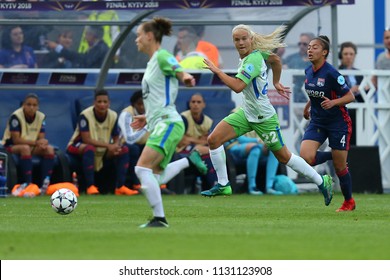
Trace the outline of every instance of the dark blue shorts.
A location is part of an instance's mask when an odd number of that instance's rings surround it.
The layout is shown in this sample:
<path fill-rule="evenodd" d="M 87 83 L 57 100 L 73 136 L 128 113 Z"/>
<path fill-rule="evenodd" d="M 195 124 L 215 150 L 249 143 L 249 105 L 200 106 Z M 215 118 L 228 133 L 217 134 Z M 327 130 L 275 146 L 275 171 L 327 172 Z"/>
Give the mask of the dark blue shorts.
<path fill-rule="evenodd" d="M 352 127 L 351 123 L 345 122 L 338 122 L 327 125 L 316 124 L 311 121 L 306 129 L 302 140 L 312 140 L 320 143 L 320 144 L 324 143 L 326 139 L 329 139 L 329 145 L 332 149 L 339 150 L 349 150 L 350 146 L 350 140 L 352 133 Z"/>

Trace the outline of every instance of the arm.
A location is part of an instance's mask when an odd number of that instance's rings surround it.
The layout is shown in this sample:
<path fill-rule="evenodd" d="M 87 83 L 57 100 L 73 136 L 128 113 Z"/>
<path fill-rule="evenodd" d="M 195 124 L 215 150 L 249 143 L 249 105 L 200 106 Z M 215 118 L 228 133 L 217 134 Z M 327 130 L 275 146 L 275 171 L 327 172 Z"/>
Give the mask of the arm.
<path fill-rule="evenodd" d="M 273 82 L 274 86 L 278 93 L 287 99 L 290 99 L 289 95 L 291 92 L 290 88 L 288 87 L 283 86 L 280 82 L 281 75 L 282 69 L 282 65 L 281 60 L 279 56 L 273 53 L 271 53 L 268 58 L 267 62 L 271 67 L 272 72 L 273 76 Z"/>
<path fill-rule="evenodd" d="M 176 75 L 177 79 L 187 86 L 187 87 L 191 87 L 195 86 L 196 82 L 194 77 L 190 74 L 186 72 L 177 72 Z"/>
<path fill-rule="evenodd" d="M 141 138 L 147 131 L 145 127 L 141 129 L 136 131 L 132 129 L 131 124 L 133 121 L 133 117 L 130 112 L 122 111 L 118 119 L 118 125 L 123 136 L 127 144 L 133 144 Z"/>
<path fill-rule="evenodd" d="M 306 120 L 309 120 L 310 119 L 310 115 L 311 101 L 309 100 L 306 104 L 304 108 L 304 110 L 303 115 Z"/>
<path fill-rule="evenodd" d="M 223 72 L 223 71 L 214 65 L 210 60 L 204 58 L 205 68 L 208 69 L 218 76 L 224 84 L 234 91 L 234 92 L 239 93 L 247 86 L 243 81 L 235 77 L 232 77 Z"/>
<path fill-rule="evenodd" d="M 355 100 L 355 98 L 354 94 L 350 91 L 342 97 L 341 98 L 333 99 L 331 100 L 324 96 L 323 99 L 325 100 L 321 102 L 321 104 L 322 108 L 326 110 L 331 108 L 335 106 L 343 106 Z"/>

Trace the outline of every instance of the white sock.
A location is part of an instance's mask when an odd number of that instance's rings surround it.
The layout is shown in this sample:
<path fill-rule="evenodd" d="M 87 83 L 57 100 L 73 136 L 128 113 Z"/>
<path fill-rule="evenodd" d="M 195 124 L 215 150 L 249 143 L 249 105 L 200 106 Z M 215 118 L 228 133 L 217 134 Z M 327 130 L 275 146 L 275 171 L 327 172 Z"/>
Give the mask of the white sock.
<path fill-rule="evenodd" d="M 224 186 L 229 182 L 227 171 L 226 160 L 226 155 L 225 153 L 224 146 L 222 145 L 216 149 L 212 150 L 210 148 L 210 157 L 218 178 L 218 183 Z"/>
<path fill-rule="evenodd" d="M 167 183 L 173 178 L 177 175 L 184 169 L 188 167 L 189 167 L 189 162 L 187 158 L 183 158 L 169 163 L 163 172 L 160 176 L 159 180 L 160 184 L 165 184 Z"/>
<path fill-rule="evenodd" d="M 322 176 L 318 174 L 315 169 L 308 164 L 305 160 L 298 156 L 292 153 L 290 160 L 288 161 L 286 165 L 291 168 L 298 173 L 299 173 L 308 178 L 314 183 L 318 186 L 320 186 L 323 182 Z"/>
<path fill-rule="evenodd" d="M 153 211 L 154 217 L 165 217 L 162 200 L 161 192 L 159 184 L 151 169 L 137 166 L 135 166 L 135 172 L 139 180 L 140 180 L 142 192 L 144 193 Z"/>

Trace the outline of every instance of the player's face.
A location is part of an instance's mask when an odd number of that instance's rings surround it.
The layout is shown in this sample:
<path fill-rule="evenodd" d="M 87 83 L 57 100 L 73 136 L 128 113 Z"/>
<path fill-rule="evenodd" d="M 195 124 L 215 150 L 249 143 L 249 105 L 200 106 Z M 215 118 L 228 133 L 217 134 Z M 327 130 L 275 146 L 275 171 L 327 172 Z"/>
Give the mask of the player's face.
<path fill-rule="evenodd" d="M 99 115 L 105 115 L 109 109 L 110 103 L 108 96 L 100 95 L 102 96 L 97 96 L 94 102 L 95 112 L 96 113 Z"/>
<path fill-rule="evenodd" d="M 244 58 L 252 52 L 252 39 L 246 30 L 242 29 L 238 29 L 234 31 L 233 36 L 233 41 L 236 48 L 240 56 L 240 58 Z"/>
<path fill-rule="evenodd" d="M 342 65 L 343 65 L 349 68 L 353 66 L 356 55 L 356 54 L 353 48 L 351 47 L 346 47 L 345 49 L 344 47 L 341 53 L 341 57 L 342 57 L 341 61 Z"/>
<path fill-rule="evenodd" d="M 38 100 L 35 98 L 28 98 L 24 101 L 23 105 L 23 109 L 24 113 L 27 118 L 31 118 L 35 116 L 35 114 L 38 110 L 39 108 L 38 104 Z"/>
<path fill-rule="evenodd" d="M 142 26 L 142 25 L 138 27 L 137 30 L 136 34 L 137 36 L 135 40 L 138 50 L 139 51 L 145 53 L 147 53 L 147 49 L 148 41 L 147 35 L 144 30 Z"/>
<path fill-rule="evenodd" d="M 323 49 L 323 48 L 319 40 L 313 40 L 309 43 L 307 53 L 309 61 L 314 62 L 325 60 L 325 56 L 327 53 L 327 51 Z"/>

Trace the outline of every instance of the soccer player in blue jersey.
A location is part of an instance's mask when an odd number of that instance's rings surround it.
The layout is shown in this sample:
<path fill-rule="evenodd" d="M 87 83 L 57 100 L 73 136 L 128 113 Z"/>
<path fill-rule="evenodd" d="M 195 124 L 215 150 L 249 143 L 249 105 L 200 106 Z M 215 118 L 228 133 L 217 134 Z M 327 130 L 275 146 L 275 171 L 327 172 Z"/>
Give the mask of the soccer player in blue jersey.
<path fill-rule="evenodd" d="M 348 170 L 347 162 L 347 158 L 352 130 L 352 122 L 345 105 L 355 100 L 354 94 L 347 85 L 343 76 L 330 64 L 326 60 L 328 56 L 330 48 L 330 42 L 327 36 L 322 35 L 313 39 L 308 46 L 308 57 L 312 65 L 305 70 L 305 89 L 310 99 L 304 109 L 304 117 L 311 120 L 306 130 L 301 144 L 300 155 L 311 165 L 316 165 L 332 159 L 336 173 L 339 179 L 342 192 L 345 200 L 341 207 L 335 211 L 339 212 L 346 211 L 351 211 L 355 209 L 355 202 L 352 196 L 352 183 L 351 176 Z M 329 145 L 332 149 L 331 153 L 318 151 L 319 147 L 323 144 L 326 139 L 329 139 Z"/>
<path fill-rule="evenodd" d="M 282 65 L 279 56 L 270 53 L 273 49 L 286 46 L 281 42 L 285 27 L 281 26 L 272 33 L 267 35 L 262 35 L 254 32 L 249 26 L 241 24 L 234 27 L 232 33 L 233 41 L 240 58 L 239 70 L 235 77 L 231 77 L 218 68 L 210 61 L 205 59 L 206 68 L 211 70 L 215 74 L 230 88 L 235 92 L 243 94 L 243 104 L 241 108 L 223 119 L 215 128 L 208 138 L 210 149 L 210 156 L 218 177 L 218 183 L 209 190 L 200 193 L 204 196 L 211 197 L 221 195 L 231 195 L 232 191 L 227 175 L 226 158 L 224 147 L 225 142 L 251 131 L 255 131 L 265 144 L 274 154 L 278 161 L 288 166 L 297 172 L 305 176 L 315 183 L 324 195 L 325 205 L 329 205 L 333 197 L 332 178 L 328 175 L 321 176 L 302 158 L 290 152 L 284 143 L 277 114 L 267 95 L 268 85 L 266 60 L 270 63 L 273 74 L 273 83 L 278 93 L 287 98 L 290 91 L 280 83 Z"/>
<path fill-rule="evenodd" d="M 195 85 L 195 79 L 191 74 L 184 72 L 175 57 L 166 50 L 161 48 L 161 42 L 164 35 L 170 36 L 172 32 L 172 24 L 170 20 L 156 16 L 150 21 L 142 23 L 137 29 L 137 35 L 136 42 L 138 50 L 148 55 L 149 59 L 142 81 L 142 91 L 145 109 L 145 115 L 134 116 L 133 129 L 139 129 L 147 124 L 147 129 L 150 133 L 148 139 L 135 168 L 135 172 L 141 183 L 141 190 L 145 195 L 152 209 L 154 218 L 140 227 L 168 227 L 164 212 L 160 188 L 160 184 L 166 184 L 183 169 L 193 165 L 203 174 L 207 174 L 207 167 L 202 160 L 198 151 L 194 150 L 189 157 L 170 162 L 177 146 L 185 132 L 184 124 L 182 118 L 176 109 L 175 102 L 179 87 L 179 81 L 190 87 Z"/>

